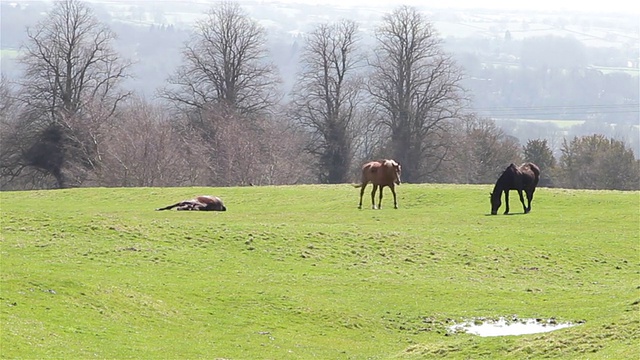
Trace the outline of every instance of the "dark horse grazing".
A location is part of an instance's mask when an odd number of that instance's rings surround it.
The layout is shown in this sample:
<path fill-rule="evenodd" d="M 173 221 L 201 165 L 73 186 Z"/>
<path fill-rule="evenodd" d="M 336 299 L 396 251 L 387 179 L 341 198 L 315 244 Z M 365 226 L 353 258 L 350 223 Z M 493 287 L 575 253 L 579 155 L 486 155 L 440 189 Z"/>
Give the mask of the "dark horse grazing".
<path fill-rule="evenodd" d="M 388 185 L 394 197 L 394 208 L 398 209 L 395 188 L 395 184 L 400 185 L 401 181 L 401 166 L 395 160 L 384 159 L 386 160 L 378 160 L 369 162 L 363 165 L 362 170 L 362 175 L 361 184 L 355 185 L 353 186 L 361 188 L 360 195 L 360 200 L 358 208 L 362 209 L 362 202 L 363 194 L 368 183 L 371 182 L 373 186 L 371 194 L 372 209 L 376 209 L 374 197 L 379 186 L 380 190 L 379 195 L 378 209 L 380 209 L 383 195 L 383 188 Z"/>
<path fill-rule="evenodd" d="M 518 167 L 513 163 L 509 165 L 498 179 L 493 190 L 490 197 L 491 203 L 491 214 L 496 215 L 498 210 L 501 205 L 501 196 L 504 191 L 506 207 L 504 214 L 509 214 L 509 190 L 518 190 L 519 197 L 524 209 L 525 214 L 531 212 L 531 204 L 535 190 L 539 180 L 540 170 L 538 166 L 532 163 L 525 163 Z M 522 191 L 525 191 L 528 201 L 528 207 L 525 204 Z"/>
<path fill-rule="evenodd" d="M 162 210 L 169 210 L 177 206 L 177 210 L 186 210 L 209 211 L 226 211 L 226 208 L 220 198 L 211 196 L 199 196 L 195 198 L 190 200 L 185 200 L 172 205 L 161 208 L 155 209 L 159 211 Z"/>

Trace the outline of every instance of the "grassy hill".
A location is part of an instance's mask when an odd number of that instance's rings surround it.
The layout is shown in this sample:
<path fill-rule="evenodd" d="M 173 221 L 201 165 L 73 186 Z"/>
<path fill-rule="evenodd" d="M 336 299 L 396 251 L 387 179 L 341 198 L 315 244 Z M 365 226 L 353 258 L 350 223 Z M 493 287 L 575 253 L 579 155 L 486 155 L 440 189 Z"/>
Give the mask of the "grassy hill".
<path fill-rule="evenodd" d="M 488 216 L 490 186 L 421 185 L 403 184 L 398 189 L 400 209 L 392 209 L 392 195 L 386 191 L 382 210 L 357 209 L 358 190 L 346 184 L 272 187 L 83 189 L 0 193 L 0 287 L 0 358 L 99 358 L 316 359 L 521 358 L 559 357 L 565 359 L 631 358 L 637 354 L 640 337 L 640 192 L 627 192 L 538 189 L 531 214 L 525 215 L 515 193 L 511 198 L 512 215 Z M 500 337 L 484 337 L 447 331 L 449 326 L 467 320 L 502 316 L 580 322 L 579 326 L 541 334 Z M 202 193 L 223 197 L 228 212 L 157 212 L 152 210 Z"/>

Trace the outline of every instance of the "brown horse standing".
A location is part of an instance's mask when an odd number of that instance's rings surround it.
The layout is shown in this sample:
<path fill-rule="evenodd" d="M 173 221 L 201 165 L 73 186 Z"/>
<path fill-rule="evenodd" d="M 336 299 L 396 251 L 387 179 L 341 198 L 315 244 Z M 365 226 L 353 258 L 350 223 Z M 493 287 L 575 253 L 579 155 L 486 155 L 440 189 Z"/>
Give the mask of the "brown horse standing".
<path fill-rule="evenodd" d="M 378 205 L 378 209 L 380 209 L 383 195 L 383 187 L 388 186 L 393 194 L 394 202 L 394 208 L 398 209 L 395 188 L 395 184 L 400 185 L 401 181 L 401 166 L 396 161 L 388 159 L 384 160 L 378 160 L 366 163 L 362 168 L 362 175 L 361 184 L 355 185 L 353 186 L 361 188 L 360 195 L 360 200 L 358 208 L 361 209 L 362 205 L 363 194 L 368 183 L 371 182 L 373 186 L 371 194 L 372 209 L 376 209 L 375 200 L 375 194 L 379 186 L 380 189 Z"/>
<path fill-rule="evenodd" d="M 185 200 L 172 205 L 161 208 L 155 209 L 159 211 L 162 210 L 169 210 L 173 208 L 177 207 L 177 210 L 185 210 L 208 211 L 226 211 L 226 208 L 220 198 L 212 196 L 199 196 L 190 200 Z"/>
<path fill-rule="evenodd" d="M 509 190 L 518 190 L 519 197 L 524 209 L 525 215 L 531 211 L 531 204 L 535 190 L 539 180 L 540 170 L 538 166 L 532 163 L 525 163 L 518 167 L 513 163 L 509 165 L 498 179 L 490 196 L 491 204 L 491 214 L 496 215 L 498 210 L 501 205 L 501 196 L 504 191 L 506 207 L 504 214 L 509 214 Z M 528 207 L 525 204 L 522 191 L 525 191 L 528 201 Z"/>

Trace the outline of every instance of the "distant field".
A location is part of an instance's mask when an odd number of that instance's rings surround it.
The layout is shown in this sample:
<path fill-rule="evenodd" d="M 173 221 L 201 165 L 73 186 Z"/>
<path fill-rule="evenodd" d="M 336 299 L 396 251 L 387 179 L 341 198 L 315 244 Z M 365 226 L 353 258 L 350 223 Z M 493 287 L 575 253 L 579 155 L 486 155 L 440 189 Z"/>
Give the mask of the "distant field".
<path fill-rule="evenodd" d="M 585 123 L 585 120 L 571 120 L 549 119 L 511 119 L 491 118 L 499 124 L 502 121 L 525 122 L 533 124 L 551 124 L 556 126 L 560 129 L 565 129 L 565 130 L 577 125 L 581 125 Z"/>
<path fill-rule="evenodd" d="M 572 127 L 575 126 L 584 124 L 586 122 L 583 120 L 548 120 L 540 119 L 542 120 L 530 119 L 520 119 L 518 120 L 533 123 L 547 123 L 555 125 L 559 128 L 562 129 L 567 129 Z"/>
<path fill-rule="evenodd" d="M 622 72 L 632 76 L 640 76 L 640 70 L 637 69 L 639 68 L 623 67 L 611 67 L 597 66 L 593 66 L 590 68 L 597 70 L 598 70 L 605 74 L 618 72 Z"/>
<path fill-rule="evenodd" d="M 19 51 L 14 49 L 0 49 L 0 57 L 16 57 L 19 55 Z"/>
<path fill-rule="evenodd" d="M 640 340 L 640 192 L 538 189 L 531 214 L 524 215 L 516 195 L 511 196 L 513 215 L 488 216 L 490 186 L 419 185 L 403 184 L 398 189 L 400 209 L 392 209 L 392 196 L 386 191 L 382 210 L 357 209 L 358 190 L 347 185 L 213 188 L 104 188 L 0 193 L 0 358 L 275 359 L 426 359 L 432 358 L 481 359 L 517 358 L 628 359 L 636 357 Z M 448 326 L 464 320 L 512 316 L 578 322 L 582 325 L 543 334 L 501 337 L 485 337 L 447 332 Z M 226 201 L 228 212 L 157 212 L 152 209 L 200 194 L 219 195 Z"/>

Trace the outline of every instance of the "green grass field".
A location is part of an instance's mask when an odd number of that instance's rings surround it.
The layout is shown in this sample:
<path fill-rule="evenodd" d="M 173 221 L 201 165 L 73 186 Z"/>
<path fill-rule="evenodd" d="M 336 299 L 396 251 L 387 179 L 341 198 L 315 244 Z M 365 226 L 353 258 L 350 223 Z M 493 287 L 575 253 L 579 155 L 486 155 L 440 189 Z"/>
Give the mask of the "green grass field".
<path fill-rule="evenodd" d="M 82 189 L 0 193 L 1 222 L 0 281 L 0 358 L 121 359 L 369 359 L 490 358 L 629 359 L 638 355 L 640 340 L 640 192 L 627 192 L 538 189 L 531 214 L 524 215 L 516 194 L 511 195 L 511 215 L 488 216 L 490 186 L 419 185 L 403 184 L 398 189 L 400 209 L 395 210 L 387 188 L 382 210 L 357 209 L 358 190 L 346 184 L 271 187 Z M 467 319 L 510 317 L 554 319 L 582 323 L 578 326 L 542 334 L 496 337 L 447 332 L 449 326 Z M 201 194 L 220 195 L 225 201 L 228 212 L 157 212 L 153 209 Z"/>

